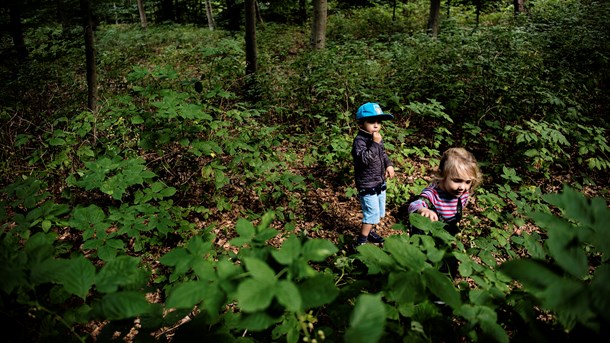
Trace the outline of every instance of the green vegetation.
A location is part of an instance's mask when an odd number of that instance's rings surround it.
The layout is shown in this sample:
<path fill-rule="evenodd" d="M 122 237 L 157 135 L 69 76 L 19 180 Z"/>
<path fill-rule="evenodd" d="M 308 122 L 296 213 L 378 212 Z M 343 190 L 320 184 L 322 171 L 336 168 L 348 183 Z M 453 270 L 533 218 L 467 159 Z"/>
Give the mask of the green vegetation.
<path fill-rule="evenodd" d="M 55 27 L 37 26 L 28 30 L 29 62 L 0 65 L 1 170 L 0 223 L 0 320 L 9 328 L 8 341 L 109 340 L 115 335 L 131 340 L 289 341 L 403 342 L 472 341 L 602 341 L 610 328 L 610 240 L 608 116 L 610 68 L 610 5 L 604 1 L 538 1 L 532 2 L 527 16 L 514 17 L 510 9 L 485 13 L 476 27 L 471 8 L 453 6 L 437 40 L 422 33 L 428 2 L 399 3 L 396 21 L 392 22 L 392 9 L 381 5 L 348 10 L 341 6 L 330 16 L 327 48 L 316 52 L 307 49 L 307 27 L 269 22 L 258 27 L 259 69 L 255 103 L 244 91 L 244 35 L 177 24 L 152 25 L 146 30 L 127 24 L 100 25 L 96 32 L 101 103 L 95 113 L 85 110 L 85 71 L 81 45 Z M 359 209 L 353 186 L 350 150 L 355 131 L 354 110 L 365 101 L 378 101 L 397 119 L 384 125 L 384 142 L 399 175 L 388 187 L 388 207 L 395 222 L 383 247 L 372 245 L 351 249 Z M 445 147 L 466 145 L 480 160 L 486 177 L 466 211 L 461 232 L 454 236 L 419 215 L 404 216 L 399 209 L 426 185 Z M 459 260 L 458 277 L 451 279 L 444 266 L 450 260 Z M 421 229 L 427 235 L 408 235 L 411 225 Z"/>

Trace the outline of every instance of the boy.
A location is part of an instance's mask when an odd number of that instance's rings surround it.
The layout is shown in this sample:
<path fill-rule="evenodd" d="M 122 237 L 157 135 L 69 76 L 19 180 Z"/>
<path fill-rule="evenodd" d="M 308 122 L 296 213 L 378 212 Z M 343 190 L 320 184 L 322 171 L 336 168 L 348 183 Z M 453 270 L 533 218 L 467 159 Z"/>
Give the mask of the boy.
<path fill-rule="evenodd" d="M 355 181 L 358 192 L 363 214 L 361 230 L 356 245 L 362 245 L 368 242 L 377 243 L 383 243 L 384 239 L 376 233 L 372 226 L 380 223 L 381 218 L 385 217 L 386 187 L 385 179 L 394 177 L 394 171 L 393 166 L 386 153 L 380 133 L 382 120 L 394 119 L 391 114 L 384 113 L 378 104 L 369 102 L 361 105 L 356 114 L 359 130 L 353 142 L 352 152 L 355 174 Z"/>

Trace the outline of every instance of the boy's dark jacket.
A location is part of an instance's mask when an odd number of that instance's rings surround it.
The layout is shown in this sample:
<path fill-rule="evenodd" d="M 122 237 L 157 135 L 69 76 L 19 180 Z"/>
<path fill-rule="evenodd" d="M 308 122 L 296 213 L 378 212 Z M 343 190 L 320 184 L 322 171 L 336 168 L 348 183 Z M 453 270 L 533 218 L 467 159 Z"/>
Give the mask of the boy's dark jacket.
<path fill-rule="evenodd" d="M 385 173 L 387 166 L 393 166 L 384 148 L 383 140 L 379 143 L 374 142 L 371 134 L 360 129 L 354 140 L 352 148 L 352 155 L 354 163 L 355 176 L 356 186 L 359 190 L 376 187 L 385 182 Z"/>

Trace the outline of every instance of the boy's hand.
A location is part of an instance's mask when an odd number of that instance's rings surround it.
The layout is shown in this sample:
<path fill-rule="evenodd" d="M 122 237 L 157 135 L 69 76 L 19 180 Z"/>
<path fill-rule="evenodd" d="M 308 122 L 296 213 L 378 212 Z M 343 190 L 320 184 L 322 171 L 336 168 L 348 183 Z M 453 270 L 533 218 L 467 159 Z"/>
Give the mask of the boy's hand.
<path fill-rule="evenodd" d="M 437 221 L 438 221 L 438 215 L 433 211 L 429 209 L 425 208 L 421 208 L 417 210 L 417 214 L 418 213 L 434 222 Z"/>
<path fill-rule="evenodd" d="M 379 132 L 373 132 L 373 141 L 377 143 L 380 143 L 382 139 L 382 137 Z"/>
<path fill-rule="evenodd" d="M 385 173 L 385 177 L 388 178 L 393 178 L 395 175 L 394 168 L 392 166 L 388 166 L 386 169 Z"/>

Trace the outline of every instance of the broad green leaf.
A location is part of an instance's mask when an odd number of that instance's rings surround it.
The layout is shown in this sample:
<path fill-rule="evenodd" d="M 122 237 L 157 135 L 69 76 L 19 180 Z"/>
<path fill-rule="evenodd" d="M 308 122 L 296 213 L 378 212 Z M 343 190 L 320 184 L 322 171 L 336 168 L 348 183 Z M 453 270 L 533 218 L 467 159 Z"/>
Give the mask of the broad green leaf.
<path fill-rule="evenodd" d="M 411 304 L 419 300 L 421 300 L 424 295 L 424 287 L 422 278 L 420 273 L 413 271 L 408 271 L 393 272 L 388 275 L 388 297 L 396 302 L 400 305 Z"/>
<path fill-rule="evenodd" d="M 420 272 L 425 268 L 426 262 L 426 255 L 417 247 L 407 242 L 399 236 L 392 236 L 387 238 L 384 244 L 384 249 L 389 252 L 396 261 L 402 266 L 415 271 Z"/>
<path fill-rule="evenodd" d="M 265 310 L 270 305 L 272 300 L 275 295 L 275 288 L 270 286 L 270 282 L 264 282 L 257 279 L 247 279 L 238 285 L 236 298 L 237 296 L 238 305 L 243 312 L 255 312 Z"/>
<path fill-rule="evenodd" d="M 458 271 L 459 271 L 461 276 L 465 277 L 469 277 L 472 274 L 473 266 L 476 262 L 473 261 L 469 255 L 462 253 L 457 252 L 453 252 L 453 254 L 460 262 L 458 267 Z"/>
<path fill-rule="evenodd" d="M 166 307 L 171 308 L 191 308 L 203 301 L 206 296 L 206 292 L 208 288 L 208 282 L 200 281 L 188 281 L 180 284 L 172 289 L 168 297 Z"/>
<path fill-rule="evenodd" d="M 169 266 L 176 266 L 184 260 L 189 258 L 189 255 L 186 249 L 182 248 L 174 248 L 174 249 L 170 251 L 161 257 L 159 261 L 161 264 Z"/>
<path fill-rule="evenodd" d="M 298 289 L 295 284 L 291 281 L 286 280 L 282 280 L 277 284 L 275 293 L 279 303 L 283 305 L 287 310 L 293 312 L 297 312 L 301 309 L 302 303 L 301 296 Z"/>
<path fill-rule="evenodd" d="M 154 309 L 154 308 L 146 299 L 143 293 L 135 292 L 118 292 L 105 295 L 101 300 L 94 305 L 93 311 L 101 318 L 109 320 L 118 320 L 132 318 L 148 313 Z"/>
<path fill-rule="evenodd" d="M 240 328 L 247 329 L 253 331 L 260 331 L 268 328 L 272 325 L 279 321 L 277 319 L 272 317 L 265 312 L 258 312 L 254 313 L 246 313 L 241 315 L 238 325 Z"/>
<path fill-rule="evenodd" d="M 255 228 L 253 224 L 249 221 L 245 219 L 241 218 L 237 220 L 236 226 L 236 230 L 239 235 L 244 237 L 246 238 L 250 238 L 254 236 L 255 232 Z"/>
<path fill-rule="evenodd" d="M 301 252 L 301 244 L 299 240 L 295 235 L 290 235 L 283 243 L 280 249 L 274 250 L 271 253 L 277 262 L 283 265 L 290 265 L 294 260 L 298 258 Z"/>
<path fill-rule="evenodd" d="M 443 274 L 437 270 L 430 268 L 428 268 L 423 271 L 423 275 L 427 288 L 431 290 L 433 294 L 434 294 L 438 297 L 448 305 L 455 309 L 461 305 L 460 295 L 458 291 L 453 284 L 450 278 Z"/>
<path fill-rule="evenodd" d="M 574 227 L 564 219 L 545 213 L 534 213 L 530 216 L 535 220 L 538 225 L 547 229 L 549 236 L 545 243 L 548 248 L 550 255 L 555 259 L 556 263 L 569 273 L 578 278 L 585 276 L 588 271 L 588 261 L 581 241 L 579 237 L 579 233 L 583 234 L 587 229 Z"/>
<path fill-rule="evenodd" d="M 350 317 L 350 325 L 344 337 L 344 341 L 350 343 L 373 343 L 379 341 L 385 329 L 386 318 L 385 307 L 380 295 L 363 294 L 358 297 L 353 311 Z"/>
<path fill-rule="evenodd" d="M 80 230 L 84 230 L 90 227 L 94 227 L 100 229 L 105 229 L 110 225 L 104 223 L 106 216 L 102 209 L 95 205 L 91 205 L 87 207 L 79 207 L 75 209 L 72 213 L 72 217 L 70 220 L 70 226 Z"/>
<path fill-rule="evenodd" d="M 212 247 L 212 242 L 210 241 L 205 242 L 201 236 L 193 236 L 188 243 L 187 249 L 190 254 L 194 256 L 203 258 L 207 254 L 208 254 Z"/>
<path fill-rule="evenodd" d="M 270 286 L 274 285 L 276 281 L 276 277 L 275 273 L 268 264 L 257 258 L 251 257 L 245 257 L 243 260 L 247 269 L 252 277 L 257 280 Z"/>
<path fill-rule="evenodd" d="M 97 290 L 103 293 L 109 293 L 116 292 L 120 288 L 123 290 L 133 290 L 141 288 L 146 284 L 149 274 L 146 270 L 138 267 L 140 263 L 140 259 L 132 256 L 119 256 L 117 258 L 107 261 L 105 265 L 101 268 L 96 277 L 96 286 Z"/>
<path fill-rule="evenodd" d="M 540 261 L 532 260 L 525 260 L 514 260 L 503 263 L 500 270 L 509 276 L 521 282 L 526 287 L 532 291 L 537 292 L 544 290 L 548 285 L 553 283 L 562 282 L 562 278 L 554 272 L 547 266 Z"/>
<path fill-rule="evenodd" d="M 48 233 L 38 232 L 30 237 L 25 244 L 24 251 L 26 252 L 29 264 L 33 264 L 41 262 L 53 257 L 55 250 L 53 245 L 55 241 L 56 234 L 52 233 Z"/>
<path fill-rule="evenodd" d="M 303 254 L 306 259 L 311 261 L 318 262 L 322 262 L 328 257 L 336 253 L 338 249 L 333 243 L 327 240 L 323 239 L 309 239 L 303 246 Z"/>
<path fill-rule="evenodd" d="M 59 283 L 58 275 L 67 268 L 68 264 L 65 260 L 50 258 L 39 263 L 33 264 L 30 271 L 31 275 L 31 281 L 36 284 L 39 284 L 49 282 L 55 282 Z M 12 276 L 10 276 L 3 280 L 10 280 Z"/>
<path fill-rule="evenodd" d="M 394 265 L 394 260 L 390 256 L 377 246 L 371 244 L 368 244 L 357 247 L 359 254 L 358 258 L 368 267 L 369 274 L 377 274 L 385 270 L 391 269 Z"/>
<path fill-rule="evenodd" d="M 304 310 L 311 308 L 315 308 L 332 302 L 338 295 L 339 291 L 336 286 L 332 275 L 323 274 L 319 274 L 302 282 L 297 285 L 302 298 L 302 303 L 304 307 Z"/>
<path fill-rule="evenodd" d="M 607 310 L 610 308 L 610 265 L 605 264 L 600 266 L 595 270 L 593 279 L 591 283 L 590 293 L 591 297 L 591 303 L 596 312 L 603 317 L 606 321 L 610 322 L 610 311 Z"/>
<path fill-rule="evenodd" d="M 77 257 L 67 261 L 65 269 L 59 273 L 57 279 L 58 283 L 62 284 L 67 291 L 78 296 L 83 299 L 85 299 L 95 280 L 95 266 L 88 260 L 81 256 L 82 257 Z"/>

